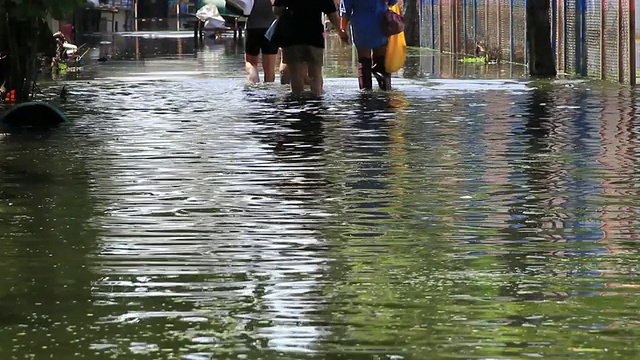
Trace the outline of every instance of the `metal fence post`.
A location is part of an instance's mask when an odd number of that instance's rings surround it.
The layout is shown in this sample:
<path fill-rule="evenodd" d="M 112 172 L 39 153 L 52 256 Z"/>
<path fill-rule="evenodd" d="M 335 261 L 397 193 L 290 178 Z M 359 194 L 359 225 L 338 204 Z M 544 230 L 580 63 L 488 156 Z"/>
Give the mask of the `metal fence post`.
<path fill-rule="evenodd" d="M 576 63 L 576 73 L 579 75 L 586 76 L 585 55 L 585 25 L 586 0 L 577 0 L 576 5 L 576 32 L 575 36 L 576 46 L 576 52 L 574 55 L 574 60 Z"/>
<path fill-rule="evenodd" d="M 477 35 L 477 0 L 472 0 L 473 8 L 473 30 L 474 50 L 474 54 L 475 52 L 475 46 L 476 46 L 478 42 Z"/>
<path fill-rule="evenodd" d="M 528 6 L 528 1 L 530 0 L 524 0 L 524 7 L 525 17 L 524 21 L 525 29 L 524 50 L 524 62 L 526 67 L 527 65 L 527 68 L 530 68 L 529 59 L 529 48 L 527 31 L 528 27 L 527 19 L 526 14 L 526 10 Z"/>
<path fill-rule="evenodd" d="M 465 55 L 469 55 L 467 49 L 468 40 L 467 27 L 467 0 L 462 0 L 462 8 L 463 28 L 463 52 Z"/>
<path fill-rule="evenodd" d="M 563 44 L 564 53 L 563 58 L 562 71 L 565 72 L 567 71 L 567 61 L 568 43 L 567 28 L 568 24 L 567 9 L 568 7 L 566 2 L 570 0 L 564 0 L 563 3 L 563 31 L 564 35 Z"/>
<path fill-rule="evenodd" d="M 485 0 L 485 12 L 484 17 L 485 17 L 484 21 L 485 25 L 485 49 L 487 52 L 487 56 L 490 49 L 490 40 L 491 40 L 489 36 L 490 33 L 489 28 L 489 24 L 490 0 Z"/>
<path fill-rule="evenodd" d="M 501 4 L 500 0 L 496 0 L 496 16 L 497 44 L 498 60 L 499 62 L 502 54 L 502 26 L 501 21 L 502 23 L 501 14 Z"/>
<path fill-rule="evenodd" d="M 553 61 L 557 69 L 557 40 L 558 42 L 557 36 L 558 22 L 557 0 L 551 0 L 551 34 L 552 38 L 551 45 L 552 49 Z"/>
<path fill-rule="evenodd" d="M 617 37 L 618 73 L 618 81 L 623 84 L 624 80 L 624 71 L 625 73 L 624 64 L 624 56 L 622 52 L 623 48 L 622 43 L 624 40 L 622 35 L 623 31 L 622 23 L 623 25 L 622 6 L 622 0 L 618 0 L 617 9 L 618 26 Z"/>
<path fill-rule="evenodd" d="M 575 64 L 575 68 L 576 74 L 582 74 L 581 59 L 581 44 L 580 40 L 581 38 L 580 34 L 581 20 L 581 12 L 582 14 L 581 6 L 582 0 L 576 0 L 575 19 L 575 32 L 574 37 L 575 45 L 575 54 L 573 54 Z"/>
<path fill-rule="evenodd" d="M 629 45 L 629 59 L 630 85 L 636 85 L 637 79 L 636 56 L 636 46 L 635 31 L 636 27 L 635 20 L 635 0 L 629 0 L 629 34 L 630 38 Z"/>
<path fill-rule="evenodd" d="M 515 49 L 514 28 L 514 21 L 513 17 L 514 13 L 514 0 L 510 0 L 509 22 L 510 23 L 509 36 L 509 41 L 510 45 L 509 49 L 510 53 L 510 62 L 514 62 L 515 60 Z"/>
<path fill-rule="evenodd" d="M 605 1 L 603 0 L 600 4 L 601 21 L 600 26 L 600 67 L 601 79 L 604 80 L 606 79 L 606 57 L 605 42 L 606 20 L 606 10 Z"/>
<path fill-rule="evenodd" d="M 435 50 L 435 23 L 435 15 L 434 11 L 435 5 L 435 0 L 431 0 L 431 40 L 432 44 L 431 48 Z"/>
<path fill-rule="evenodd" d="M 438 2 L 438 26 L 439 30 L 438 35 L 439 51 L 443 53 L 443 23 L 442 18 L 443 20 L 442 13 L 442 2 L 446 0 L 437 0 Z"/>
<path fill-rule="evenodd" d="M 451 25 L 450 29 L 451 33 L 450 42 L 451 40 L 451 53 L 455 54 L 459 51 L 457 45 L 458 39 L 458 35 L 457 27 L 458 23 L 457 10 L 457 0 L 450 0 L 449 6 Z"/>

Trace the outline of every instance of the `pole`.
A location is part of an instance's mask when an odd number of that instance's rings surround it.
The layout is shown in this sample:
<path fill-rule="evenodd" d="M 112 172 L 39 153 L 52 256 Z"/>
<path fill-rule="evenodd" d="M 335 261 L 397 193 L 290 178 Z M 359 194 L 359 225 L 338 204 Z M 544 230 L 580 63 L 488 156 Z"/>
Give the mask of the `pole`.
<path fill-rule="evenodd" d="M 179 32 L 180 28 L 180 0 L 177 0 L 176 5 L 176 28 Z"/>
<path fill-rule="evenodd" d="M 624 64 L 624 59 L 625 53 L 624 55 L 622 51 L 623 47 L 622 45 L 623 39 L 623 21 L 622 6 L 623 8 L 622 1 L 624 0 L 618 0 L 617 12 L 618 18 L 617 44 L 618 46 L 618 80 L 620 83 L 624 83 L 624 77 L 625 73 Z M 630 38 L 633 34 L 629 34 Z M 635 37 L 635 33 L 633 36 Z"/>
<path fill-rule="evenodd" d="M 515 63 L 515 48 L 514 25 L 514 0 L 510 0 L 509 17 L 509 44 L 510 42 L 509 48 L 510 56 L 509 61 L 513 63 L 514 61 Z"/>
<path fill-rule="evenodd" d="M 554 61 L 552 46 L 550 16 L 550 0 L 528 0 L 526 10 L 526 33 L 529 56 L 529 71 L 532 76 L 554 77 L 557 73 Z"/>
<path fill-rule="evenodd" d="M 134 20 L 133 18 L 134 24 L 134 31 L 138 31 L 138 0 L 134 0 Z"/>
<path fill-rule="evenodd" d="M 600 44 L 600 76 L 602 80 L 606 80 L 606 50 L 605 43 L 606 21 L 606 6 L 605 1 L 602 1 L 600 7 L 600 40 L 599 38 Z"/>
<path fill-rule="evenodd" d="M 431 0 L 431 48 L 435 50 L 436 39 L 436 35 L 435 33 L 436 29 L 435 8 L 435 0 Z"/>
<path fill-rule="evenodd" d="M 444 29 L 443 22 L 443 18 L 442 14 L 443 4 L 442 5 L 443 0 L 438 0 L 438 19 L 439 27 L 438 25 L 439 31 L 439 47 L 438 51 L 443 52 L 443 44 L 444 34 L 443 36 Z"/>
<path fill-rule="evenodd" d="M 636 33 L 635 14 L 635 0 L 629 0 L 629 7 L 630 11 L 629 16 L 629 66 L 630 85 L 636 85 L 637 76 L 636 61 Z"/>
<path fill-rule="evenodd" d="M 473 52 L 470 53 L 468 50 L 469 46 L 468 45 L 467 22 L 467 0 L 463 0 L 462 6 L 462 10 L 463 34 L 462 46 L 463 52 L 466 55 L 473 54 Z"/>

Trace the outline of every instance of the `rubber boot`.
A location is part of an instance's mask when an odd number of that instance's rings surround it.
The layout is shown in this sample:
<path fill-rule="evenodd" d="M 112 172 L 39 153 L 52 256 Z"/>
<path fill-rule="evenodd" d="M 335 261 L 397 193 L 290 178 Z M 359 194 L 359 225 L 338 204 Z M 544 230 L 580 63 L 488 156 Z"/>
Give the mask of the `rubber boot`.
<path fill-rule="evenodd" d="M 358 58 L 358 76 L 359 86 L 361 90 L 372 90 L 372 59 L 368 58 Z"/>
<path fill-rule="evenodd" d="M 372 68 L 372 72 L 376 79 L 381 90 L 388 91 L 386 90 L 391 90 L 391 74 L 386 71 L 384 63 L 384 57 L 376 57 L 374 64 Z"/>

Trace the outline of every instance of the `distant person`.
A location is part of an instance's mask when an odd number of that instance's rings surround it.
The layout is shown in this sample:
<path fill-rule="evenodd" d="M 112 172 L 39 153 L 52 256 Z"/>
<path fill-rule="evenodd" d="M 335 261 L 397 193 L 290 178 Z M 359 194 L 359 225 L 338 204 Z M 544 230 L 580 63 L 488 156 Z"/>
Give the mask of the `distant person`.
<path fill-rule="evenodd" d="M 260 81 L 258 67 L 261 53 L 262 55 L 262 66 L 264 74 L 264 82 L 274 82 L 275 78 L 276 56 L 278 52 L 278 47 L 272 44 L 265 36 L 266 32 L 276 17 L 274 13 L 271 0 L 255 0 L 252 10 L 246 22 L 245 57 L 245 69 L 248 81 L 256 83 Z"/>
<path fill-rule="evenodd" d="M 304 89 L 305 72 L 309 75 L 312 93 L 320 94 L 323 89 L 323 83 L 322 70 L 325 44 L 322 14 L 326 14 L 333 25 L 338 28 L 340 24 L 340 20 L 334 0 L 315 0 L 311 1 L 291 0 L 274 0 L 275 14 L 282 15 L 287 7 L 292 15 L 289 42 L 283 45 L 282 58 L 290 72 L 291 78 L 291 89 L 294 94 L 300 94 Z M 338 35 L 343 41 L 347 41 L 348 37 L 345 31 L 339 31 Z"/>
<path fill-rule="evenodd" d="M 372 89 L 372 73 L 375 77 L 381 90 L 391 90 L 391 74 L 385 70 L 385 60 L 386 47 L 388 43 L 388 37 L 383 34 L 381 25 L 383 20 L 383 15 L 389 7 L 396 4 L 399 0 L 341 0 L 340 6 L 342 19 L 341 24 L 342 30 L 346 29 L 350 21 L 351 25 L 353 42 L 357 50 L 358 62 L 358 79 L 360 89 Z"/>

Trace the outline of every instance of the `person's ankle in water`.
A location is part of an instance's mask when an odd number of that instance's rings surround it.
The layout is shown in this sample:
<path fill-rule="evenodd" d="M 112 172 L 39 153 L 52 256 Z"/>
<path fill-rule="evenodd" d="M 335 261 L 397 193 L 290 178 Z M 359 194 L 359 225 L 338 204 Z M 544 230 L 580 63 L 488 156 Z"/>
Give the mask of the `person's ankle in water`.
<path fill-rule="evenodd" d="M 259 77 L 258 70 L 256 67 L 251 64 L 247 62 L 246 65 L 247 79 L 248 81 L 253 83 L 257 83 L 260 81 Z"/>

